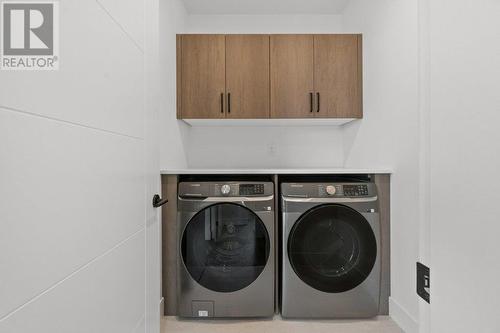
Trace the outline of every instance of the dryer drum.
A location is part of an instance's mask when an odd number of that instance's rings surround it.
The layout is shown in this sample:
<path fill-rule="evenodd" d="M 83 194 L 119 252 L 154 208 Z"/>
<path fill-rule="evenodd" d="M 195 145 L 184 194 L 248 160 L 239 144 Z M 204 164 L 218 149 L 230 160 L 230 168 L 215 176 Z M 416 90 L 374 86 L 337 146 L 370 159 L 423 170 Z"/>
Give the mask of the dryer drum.
<path fill-rule="evenodd" d="M 377 247 L 375 235 L 367 220 L 357 211 L 346 206 L 338 204 L 325 204 L 311 209 L 303 214 L 294 225 L 290 233 L 288 241 L 288 256 L 292 267 L 299 278 L 310 286 L 318 290 L 329 293 L 338 293 L 350 290 L 362 283 L 368 276 L 372 270 L 377 256 Z"/>
<path fill-rule="evenodd" d="M 220 203 L 208 207 L 197 213 L 188 223 L 183 233 L 181 247 L 183 261 L 191 277 L 205 288 L 218 292 L 232 292 L 243 289 L 256 280 L 265 267 L 269 254 L 270 248 L 269 237 L 265 226 L 258 216 L 247 208 L 233 203 Z"/>

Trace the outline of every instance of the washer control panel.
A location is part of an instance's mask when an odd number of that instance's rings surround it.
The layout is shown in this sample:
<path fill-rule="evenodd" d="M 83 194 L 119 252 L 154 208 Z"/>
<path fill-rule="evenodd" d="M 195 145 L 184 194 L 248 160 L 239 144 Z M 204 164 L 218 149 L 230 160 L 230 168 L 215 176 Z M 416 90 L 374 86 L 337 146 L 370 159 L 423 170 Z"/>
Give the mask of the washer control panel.
<path fill-rule="evenodd" d="M 239 187 L 239 195 L 243 196 L 260 195 L 264 195 L 264 184 L 260 183 L 258 184 L 240 184 Z"/>
<path fill-rule="evenodd" d="M 178 192 L 180 197 L 193 198 L 222 197 L 236 197 L 269 196 L 274 194 L 274 184 L 271 182 L 245 182 L 180 182 L 179 185 Z"/>
<path fill-rule="evenodd" d="M 245 182 L 243 183 L 218 183 L 214 184 L 214 188 L 211 192 L 216 196 L 244 197 L 257 196 L 266 196 L 271 195 L 273 191 L 273 187 L 272 183 L 257 183 Z"/>

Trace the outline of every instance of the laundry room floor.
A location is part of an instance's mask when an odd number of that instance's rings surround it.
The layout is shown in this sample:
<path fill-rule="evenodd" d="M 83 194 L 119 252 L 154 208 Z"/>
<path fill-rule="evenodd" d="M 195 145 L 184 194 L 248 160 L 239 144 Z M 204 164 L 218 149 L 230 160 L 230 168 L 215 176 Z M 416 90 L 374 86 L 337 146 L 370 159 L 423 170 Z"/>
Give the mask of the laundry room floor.
<path fill-rule="evenodd" d="M 248 320 L 182 320 L 175 317 L 162 317 L 162 323 L 161 333 L 366 333 L 404 333 L 389 316 L 380 316 L 372 319 L 356 320 L 283 320 L 280 316 L 276 316 L 270 319 Z"/>

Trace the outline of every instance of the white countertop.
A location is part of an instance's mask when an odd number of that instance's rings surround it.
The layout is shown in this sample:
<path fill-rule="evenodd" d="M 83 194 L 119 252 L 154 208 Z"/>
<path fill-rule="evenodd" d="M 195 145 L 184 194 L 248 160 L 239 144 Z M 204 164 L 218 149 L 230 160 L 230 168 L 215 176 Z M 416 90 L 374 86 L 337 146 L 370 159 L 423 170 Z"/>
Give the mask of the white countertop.
<path fill-rule="evenodd" d="M 181 175 L 184 174 L 391 174 L 392 170 L 384 168 L 368 168 L 364 169 L 356 168 L 322 168 L 314 169 L 316 168 L 293 169 L 278 169 L 280 168 L 272 169 L 193 169 L 190 168 L 186 169 L 175 169 L 161 170 L 161 174 Z"/>

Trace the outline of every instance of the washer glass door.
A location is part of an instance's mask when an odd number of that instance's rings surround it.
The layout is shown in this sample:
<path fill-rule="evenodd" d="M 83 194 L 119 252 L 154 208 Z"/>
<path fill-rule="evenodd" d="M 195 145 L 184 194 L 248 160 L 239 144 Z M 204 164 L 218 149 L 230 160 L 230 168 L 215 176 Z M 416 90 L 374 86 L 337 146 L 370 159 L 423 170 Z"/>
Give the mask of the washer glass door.
<path fill-rule="evenodd" d="M 346 206 L 335 204 L 328 204 L 316 207 L 304 213 L 293 226 L 288 239 L 288 256 L 292 267 L 300 279 L 310 286 L 323 292 L 334 293 L 344 292 L 353 289 L 366 279 L 374 266 L 377 254 L 377 247 L 375 235 L 367 220 L 358 212 Z"/>
<path fill-rule="evenodd" d="M 261 220 L 254 212 L 243 206 L 231 203 L 220 203 L 208 207 L 197 213 L 188 223 L 183 233 L 181 247 L 182 257 L 185 265 L 192 278 L 206 288 L 218 292 L 233 292 L 245 288 L 256 280 L 265 267 L 269 254 L 270 249 L 269 236 L 265 226 Z"/>

